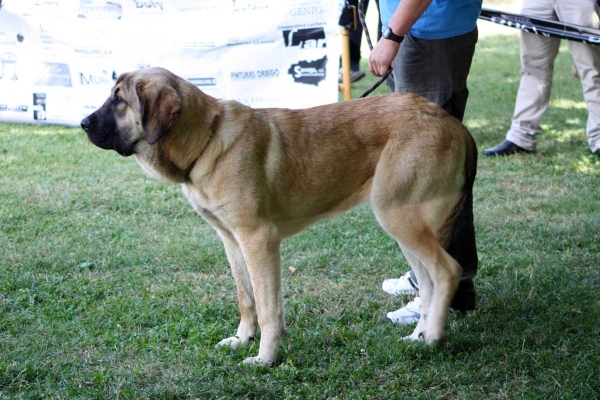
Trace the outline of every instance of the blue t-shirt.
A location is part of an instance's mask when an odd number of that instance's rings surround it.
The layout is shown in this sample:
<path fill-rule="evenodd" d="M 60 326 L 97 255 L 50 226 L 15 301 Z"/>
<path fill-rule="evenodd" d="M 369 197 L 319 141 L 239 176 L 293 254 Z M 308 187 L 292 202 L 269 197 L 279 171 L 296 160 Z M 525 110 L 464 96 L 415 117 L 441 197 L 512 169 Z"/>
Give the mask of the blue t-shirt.
<path fill-rule="evenodd" d="M 482 0 L 433 0 L 427 9 L 415 23 L 409 31 L 411 35 L 418 38 L 430 40 L 437 39 L 444 39 L 468 33 L 474 29 L 482 8 Z M 400 1 L 401 0 L 379 0 L 379 6 L 383 29 L 385 30 L 390 20 Z"/>

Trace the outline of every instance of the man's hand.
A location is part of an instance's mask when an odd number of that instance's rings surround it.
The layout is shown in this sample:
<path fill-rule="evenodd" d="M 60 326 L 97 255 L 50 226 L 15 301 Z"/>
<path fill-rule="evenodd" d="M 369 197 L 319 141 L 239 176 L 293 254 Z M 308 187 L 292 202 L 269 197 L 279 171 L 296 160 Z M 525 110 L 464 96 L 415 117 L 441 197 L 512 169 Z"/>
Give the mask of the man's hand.
<path fill-rule="evenodd" d="M 369 68 L 372 73 L 377 76 L 382 76 L 387 71 L 398 52 L 401 44 L 394 41 L 382 38 L 377 43 L 370 54 L 369 59 Z"/>
<path fill-rule="evenodd" d="M 404 36 L 430 5 L 433 0 L 402 0 L 397 7 L 392 16 L 387 26 L 398 36 Z M 372 73 L 378 76 L 382 76 L 389 68 L 400 47 L 400 43 L 388 39 L 382 38 L 375 46 L 369 57 L 369 68 Z"/>

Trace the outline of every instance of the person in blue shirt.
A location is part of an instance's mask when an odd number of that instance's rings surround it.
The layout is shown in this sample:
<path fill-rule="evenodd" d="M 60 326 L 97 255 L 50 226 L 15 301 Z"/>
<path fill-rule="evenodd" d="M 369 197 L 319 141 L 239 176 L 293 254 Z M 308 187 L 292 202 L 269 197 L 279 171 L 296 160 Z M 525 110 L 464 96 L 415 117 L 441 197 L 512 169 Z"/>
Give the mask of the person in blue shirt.
<path fill-rule="evenodd" d="M 374 75 L 381 76 L 392 66 L 393 74 L 387 81 L 389 90 L 395 92 L 407 92 L 419 94 L 438 104 L 451 115 L 462 121 L 469 93 L 467 86 L 467 80 L 478 37 L 477 22 L 482 6 L 482 0 L 380 0 L 379 5 L 383 33 L 369 57 L 369 69 Z M 451 309 L 462 312 L 475 309 L 475 289 L 472 279 L 477 271 L 477 254 L 466 255 L 454 254 L 452 249 L 448 249 L 449 254 L 459 261 L 464 270 L 461 282 L 451 305 Z M 417 293 L 418 283 L 412 270 L 398 279 L 386 279 L 381 287 L 390 294 L 409 293 Z M 387 314 L 388 319 L 394 322 L 404 324 L 416 323 L 420 317 L 420 301 L 417 296 L 415 300 L 398 310 Z"/>

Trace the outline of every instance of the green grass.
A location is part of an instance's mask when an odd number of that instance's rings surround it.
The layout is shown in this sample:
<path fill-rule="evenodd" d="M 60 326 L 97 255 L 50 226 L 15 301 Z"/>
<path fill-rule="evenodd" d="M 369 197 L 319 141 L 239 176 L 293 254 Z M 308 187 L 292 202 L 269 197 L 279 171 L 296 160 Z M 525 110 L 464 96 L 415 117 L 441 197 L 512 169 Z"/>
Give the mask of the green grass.
<path fill-rule="evenodd" d="M 324 222 L 286 241 L 282 249 L 288 336 L 284 339 L 277 365 L 272 368 L 239 367 L 241 360 L 258 352 L 257 344 L 237 352 L 213 348 L 218 341 L 235 332 L 238 317 L 234 285 L 221 245 L 215 233 L 190 208 L 177 186 L 168 186 L 148 178 L 133 160 L 92 147 L 81 130 L 61 127 L 0 124 L 0 399 L 117 399 L 251 398 L 270 399 L 522 399 L 599 399 L 600 275 L 600 161 L 590 153 L 585 140 L 586 111 L 579 82 L 570 74 L 571 58 L 564 45 L 557 61 L 552 104 L 543 119 L 544 134 L 540 139 L 539 154 L 506 158 L 480 158 L 475 191 L 475 214 L 480 262 L 477 311 L 465 317 L 451 316 L 448 343 L 436 349 L 399 340 L 413 329 L 385 322 L 384 313 L 398 308 L 410 298 L 391 298 L 379 289 L 383 278 L 399 277 L 408 267 L 395 243 L 382 232 L 365 206 L 336 220 Z M 481 38 L 469 82 L 471 93 L 465 122 L 474 135 L 480 150 L 501 142 L 509 125 L 519 76 L 517 36 Z M 375 80 L 370 76 L 354 87 L 354 98 Z"/>

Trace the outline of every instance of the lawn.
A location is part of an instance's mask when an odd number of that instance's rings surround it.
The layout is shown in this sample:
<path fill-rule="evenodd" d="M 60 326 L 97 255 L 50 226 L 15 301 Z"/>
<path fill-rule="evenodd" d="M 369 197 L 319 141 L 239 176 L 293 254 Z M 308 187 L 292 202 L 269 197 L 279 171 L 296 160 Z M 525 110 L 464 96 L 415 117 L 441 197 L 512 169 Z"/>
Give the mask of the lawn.
<path fill-rule="evenodd" d="M 214 348 L 217 341 L 234 333 L 238 322 L 234 283 L 217 234 L 192 211 L 177 186 L 169 186 L 146 177 L 134 160 L 94 148 L 79 128 L 0 124 L 0 399 L 185 399 L 189 398 L 310 399 L 600 399 L 600 245 L 600 160 L 589 151 L 585 138 L 586 109 L 578 80 L 571 75 L 571 58 L 565 43 L 557 60 L 552 104 L 542 120 L 544 131 L 537 154 L 498 158 L 480 157 L 475 192 L 475 218 L 480 261 L 477 310 L 466 316 L 451 316 L 446 344 L 433 348 L 401 341 L 413 328 L 393 325 L 383 316 L 411 299 L 387 295 L 379 289 L 384 278 L 398 277 L 409 268 L 396 245 L 378 226 L 367 206 L 332 221 L 325 221 L 285 242 L 282 251 L 288 337 L 284 339 L 276 367 L 268 368 L 240 366 L 242 359 L 257 353 L 258 345 L 237 351 Z M 501 142 L 509 125 L 519 77 L 518 36 L 491 36 L 480 39 L 469 81 L 471 92 L 465 122 L 481 150 Z M 376 79 L 369 77 L 355 84 L 354 98 Z"/>

